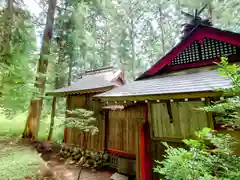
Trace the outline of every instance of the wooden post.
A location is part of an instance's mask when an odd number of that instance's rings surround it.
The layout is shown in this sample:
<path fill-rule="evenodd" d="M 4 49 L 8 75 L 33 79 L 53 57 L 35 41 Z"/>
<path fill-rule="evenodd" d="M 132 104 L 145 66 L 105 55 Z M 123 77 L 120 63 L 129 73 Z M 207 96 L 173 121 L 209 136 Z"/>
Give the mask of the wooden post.
<path fill-rule="evenodd" d="M 152 178 L 152 165 L 151 148 L 151 136 L 150 129 L 149 118 L 148 120 L 149 116 L 149 113 L 151 113 L 151 111 L 149 112 L 148 106 L 146 103 L 145 108 L 145 117 L 146 123 L 144 125 L 144 130 L 145 150 L 145 154 L 146 158 L 145 156 L 146 161 L 145 159 L 146 165 L 145 163 L 146 173 L 146 178 L 145 180 L 153 179 Z"/>
<path fill-rule="evenodd" d="M 141 172 L 140 178 L 141 176 L 140 180 L 146 180 L 146 170 L 144 166 L 145 166 L 145 147 L 144 134 L 143 125 L 142 125 L 138 127 L 139 129 L 140 138 L 139 136 L 140 144 L 140 150 L 139 155 L 140 159 L 139 157 L 140 161 L 140 174 Z"/>
<path fill-rule="evenodd" d="M 66 100 L 66 109 L 65 118 L 69 117 L 68 116 L 68 112 L 66 111 L 70 109 L 70 95 L 67 95 Z M 67 143 L 68 135 L 68 128 L 65 127 L 64 130 L 64 137 L 63 142 L 66 143 Z"/>
<path fill-rule="evenodd" d="M 105 130 L 104 133 L 105 131 L 104 136 L 104 150 L 107 150 L 108 149 L 108 145 L 109 133 L 109 110 L 104 113 L 105 115 Z"/>
<path fill-rule="evenodd" d="M 56 112 L 56 96 L 53 96 L 52 104 L 51 117 L 50 128 L 48 137 L 48 141 L 50 141 L 52 138 L 53 129 L 54 125 L 54 120 Z"/>
<path fill-rule="evenodd" d="M 139 126 L 140 138 L 140 162 L 141 176 L 141 180 L 148 180 L 152 179 L 152 161 L 150 147 L 151 143 L 150 129 L 148 121 L 148 106 L 146 103 L 145 110 L 145 122 L 144 124 Z"/>
<path fill-rule="evenodd" d="M 209 125 L 209 127 L 212 129 L 216 128 L 214 126 L 214 121 L 213 117 L 212 112 L 207 112 L 207 116 Z M 211 105 L 211 99 L 210 98 L 206 98 L 205 103 L 206 107 L 207 106 Z"/>
<path fill-rule="evenodd" d="M 140 180 L 141 179 L 140 176 L 141 169 L 140 164 L 141 164 L 140 161 L 140 154 L 139 150 L 140 152 L 139 145 L 139 137 L 140 139 L 139 133 L 140 132 L 136 131 L 136 140 L 137 138 L 136 145 L 136 180 Z"/>

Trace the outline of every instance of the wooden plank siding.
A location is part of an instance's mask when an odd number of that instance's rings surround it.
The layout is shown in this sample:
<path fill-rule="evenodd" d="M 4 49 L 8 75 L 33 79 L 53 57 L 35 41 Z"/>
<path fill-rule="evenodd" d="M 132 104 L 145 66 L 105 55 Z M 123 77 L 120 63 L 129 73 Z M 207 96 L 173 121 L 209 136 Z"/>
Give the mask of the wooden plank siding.
<path fill-rule="evenodd" d="M 136 134 L 136 132 L 138 132 L 137 122 L 144 119 L 144 107 L 142 106 L 138 106 L 136 107 L 126 108 L 125 110 L 119 111 L 109 111 L 109 121 L 108 123 L 109 127 L 107 138 L 107 148 L 109 149 L 113 149 L 121 151 L 127 153 L 136 155 L 136 149 L 137 149 L 136 145 L 137 145 L 136 141 L 138 141 Z"/>
<path fill-rule="evenodd" d="M 199 110 L 196 110 L 196 108 L 202 107 L 205 105 L 204 102 L 198 101 L 191 101 L 187 102 L 176 102 L 170 103 L 171 112 L 173 117 L 172 122 L 170 121 L 167 104 L 165 103 L 152 103 L 151 106 L 151 117 L 153 138 L 160 138 L 173 139 L 177 141 L 178 139 L 180 140 L 184 138 L 188 138 L 192 136 L 196 131 L 200 130 L 205 127 L 211 127 L 212 122 L 209 122 L 210 118 L 209 120 L 207 113 L 204 112 Z"/>
<path fill-rule="evenodd" d="M 188 101 L 186 102 L 170 102 L 170 112 L 166 103 L 150 103 L 149 108 L 151 115 L 149 116 L 151 124 L 151 152 L 152 156 L 153 168 L 157 166 L 155 160 L 159 160 L 159 161 L 163 160 L 165 152 L 166 147 L 161 142 L 167 142 L 169 146 L 176 147 L 184 147 L 182 140 L 185 138 L 189 138 L 193 137 L 194 133 L 199 130 L 205 127 L 212 127 L 213 120 L 208 113 L 195 109 L 206 105 L 206 103 L 201 101 Z M 157 180 L 161 178 L 158 173 L 153 173 L 153 180 Z M 172 115 L 172 123 L 170 120 L 169 111 Z"/>
<path fill-rule="evenodd" d="M 101 107 L 101 105 L 99 101 L 92 101 L 92 96 L 96 95 L 92 93 L 93 94 L 75 95 L 71 95 L 70 97 L 69 108 L 67 109 L 72 110 L 78 108 L 82 108 L 93 111 L 96 118 L 95 126 L 97 126 L 99 131 L 96 135 L 91 135 L 91 133 L 86 133 L 86 148 L 89 150 L 100 151 L 104 151 L 105 127 L 105 123 L 104 116 L 105 115 L 100 113 Z M 81 146 L 82 142 L 82 133 L 76 128 L 69 128 L 68 131 L 68 135 L 67 144 Z"/>

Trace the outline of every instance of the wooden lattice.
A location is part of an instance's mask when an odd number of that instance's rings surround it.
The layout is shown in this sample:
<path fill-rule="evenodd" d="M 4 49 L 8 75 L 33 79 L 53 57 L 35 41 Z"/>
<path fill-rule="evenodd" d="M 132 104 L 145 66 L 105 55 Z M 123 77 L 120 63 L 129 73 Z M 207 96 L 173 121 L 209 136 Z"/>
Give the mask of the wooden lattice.
<path fill-rule="evenodd" d="M 119 167 L 118 166 L 118 159 L 119 157 L 118 156 L 111 153 L 110 154 L 110 167 L 115 168 Z"/>
<path fill-rule="evenodd" d="M 236 54 L 237 50 L 237 47 L 230 44 L 228 44 L 224 42 L 214 40 L 207 38 L 203 40 L 205 41 L 204 42 L 201 46 L 200 44 L 201 48 L 202 58 L 204 60 L 211 59 L 219 57 L 226 56 L 234 54 Z"/>
<path fill-rule="evenodd" d="M 199 42 L 195 41 L 194 42 L 191 46 L 187 48 L 175 58 L 174 59 L 171 63 L 171 65 L 177 65 L 189 63 L 200 60 L 199 52 L 198 47 L 198 43 Z"/>
<path fill-rule="evenodd" d="M 202 60 L 207 60 L 216 58 L 224 56 L 232 55 L 233 54 L 237 54 L 237 50 L 238 52 L 240 48 L 237 47 L 233 45 L 223 42 L 215 40 L 209 38 L 205 38 L 203 42 L 203 43 L 200 44 L 198 41 L 194 41 L 194 43 L 186 49 L 171 61 L 171 66 L 177 65 L 186 64 Z"/>

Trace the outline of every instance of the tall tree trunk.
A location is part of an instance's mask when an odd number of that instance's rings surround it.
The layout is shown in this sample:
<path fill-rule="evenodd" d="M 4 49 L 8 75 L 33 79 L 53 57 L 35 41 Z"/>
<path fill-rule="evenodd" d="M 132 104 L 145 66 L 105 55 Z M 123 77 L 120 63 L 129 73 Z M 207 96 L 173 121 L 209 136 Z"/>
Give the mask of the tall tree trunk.
<path fill-rule="evenodd" d="M 39 122 L 42 108 L 43 99 L 45 87 L 47 67 L 48 67 L 48 56 L 50 53 L 50 43 L 52 36 L 53 30 L 54 18 L 56 6 L 56 0 L 48 0 L 48 9 L 46 22 L 42 43 L 38 65 L 38 69 L 37 70 L 38 76 L 36 80 L 35 86 L 40 89 L 39 90 L 41 95 L 39 99 L 35 99 L 31 101 L 28 115 L 27 120 L 23 134 L 23 138 L 37 139 L 38 129 Z"/>
<path fill-rule="evenodd" d="M 14 15 L 13 6 L 13 0 L 7 0 L 7 8 L 3 11 L 5 11 L 4 14 L 5 21 L 4 25 L 4 29 L 2 42 L 3 41 L 1 45 L 2 47 L 2 52 L 0 53 L 3 53 L 2 62 L 7 65 L 8 65 L 12 64 L 10 62 L 11 44 L 11 42 L 12 28 Z"/>
<path fill-rule="evenodd" d="M 68 54 L 69 58 L 68 69 L 69 67 L 68 76 L 68 86 L 70 86 L 72 81 L 72 70 L 73 66 L 74 54 L 74 50 L 75 46 L 73 41 L 71 37 L 68 37 L 67 40 L 67 50 L 66 54 Z M 67 26 L 67 30 L 73 32 L 74 29 L 73 24 L 72 17 L 69 21 L 69 22 Z"/>
<path fill-rule="evenodd" d="M 213 12 L 212 1 L 210 1 L 208 7 L 208 11 L 210 18 L 210 20 L 213 24 Z"/>
<path fill-rule="evenodd" d="M 69 60 L 69 66 L 68 79 L 68 86 L 72 85 L 71 84 L 72 78 L 72 74 L 73 60 L 73 52 L 71 52 Z"/>
<path fill-rule="evenodd" d="M 103 67 L 108 66 L 106 65 L 110 65 L 111 59 L 111 54 L 110 50 L 111 42 L 109 36 L 108 27 L 108 23 L 106 19 L 106 22 L 104 32 L 104 54 L 103 63 Z"/>
<path fill-rule="evenodd" d="M 158 8 L 159 12 L 159 15 L 160 23 L 158 23 L 159 26 L 161 30 L 161 39 L 162 51 L 162 55 L 163 57 L 166 53 L 165 46 L 165 40 L 164 33 L 165 35 L 163 24 L 164 24 L 163 20 L 162 7 L 160 7 Z"/>
<path fill-rule="evenodd" d="M 11 41 L 13 21 L 14 15 L 13 4 L 13 0 L 6 0 L 7 7 L 4 11 L 4 21 L 3 28 L 1 29 L 2 31 L 0 39 L 0 68 L 2 72 L 1 72 L 2 74 L 4 70 L 8 75 L 8 69 L 11 64 Z M 4 87 L 5 77 L 7 76 L 3 76 L 1 82 L 0 87 L 1 91 L 2 91 Z M 0 97 L 2 94 L 2 92 L 0 92 Z"/>
<path fill-rule="evenodd" d="M 132 68 L 131 66 L 132 70 L 132 78 L 135 78 L 136 68 L 136 61 L 135 63 L 136 59 L 136 54 L 135 47 L 136 49 L 135 44 L 135 36 L 134 32 L 135 34 L 135 29 L 133 19 L 132 17 L 131 22 L 130 36 L 131 38 L 131 46 L 132 62 Z"/>
<path fill-rule="evenodd" d="M 48 136 L 48 140 L 49 142 L 52 138 L 54 124 L 54 120 L 56 113 L 56 96 L 54 96 L 52 101 L 52 105 L 51 116 L 50 128 Z"/>
<path fill-rule="evenodd" d="M 66 58 L 65 57 L 65 51 L 63 43 L 63 36 L 62 32 L 58 38 L 57 42 L 58 46 L 58 56 L 56 64 L 56 68 L 55 69 L 56 71 L 55 86 L 54 88 L 57 89 L 62 88 L 65 84 L 65 75 L 67 75 L 62 72 L 62 67 L 63 69 L 65 65 L 64 63 Z"/>
<path fill-rule="evenodd" d="M 97 23 L 96 19 L 98 15 L 99 14 L 93 14 L 92 21 L 92 28 L 93 26 L 92 31 L 93 37 L 96 41 L 97 37 L 97 33 L 96 30 L 97 32 L 97 27 L 96 23 Z M 94 49 L 93 52 L 93 59 L 91 59 L 90 68 L 91 69 L 96 69 L 97 67 L 96 57 L 97 51 L 96 45 L 94 42 L 93 49 Z"/>

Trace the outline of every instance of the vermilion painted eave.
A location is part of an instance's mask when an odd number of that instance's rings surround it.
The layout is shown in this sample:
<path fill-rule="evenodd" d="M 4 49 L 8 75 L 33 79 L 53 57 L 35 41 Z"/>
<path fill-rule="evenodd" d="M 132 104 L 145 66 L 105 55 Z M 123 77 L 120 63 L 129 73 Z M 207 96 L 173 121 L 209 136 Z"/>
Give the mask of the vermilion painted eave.
<path fill-rule="evenodd" d="M 154 75 L 159 72 L 162 68 L 171 62 L 171 60 L 177 56 L 182 52 L 196 40 L 202 40 L 207 37 L 216 40 L 222 41 L 233 45 L 240 46 L 240 34 L 224 31 L 215 28 L 209 27 L 203 27 L 198 29 L 186 38 L 186 39 L 182 41 L 165 56 L 161 59 L 154 65 L 148 70 L 136 79 L 137 80 Z"/>

